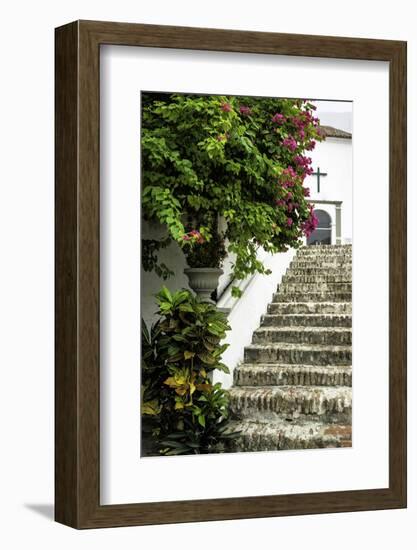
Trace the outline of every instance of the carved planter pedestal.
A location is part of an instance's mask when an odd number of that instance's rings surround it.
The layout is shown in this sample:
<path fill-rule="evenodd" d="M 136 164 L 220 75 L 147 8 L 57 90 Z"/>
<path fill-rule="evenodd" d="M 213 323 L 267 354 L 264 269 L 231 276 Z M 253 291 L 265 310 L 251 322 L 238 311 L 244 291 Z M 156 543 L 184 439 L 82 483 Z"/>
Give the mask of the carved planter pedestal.
<path fill-rule="evenodd" d="M 189 285 L 191 288 L 201 300 L 201 301 L 214 303 L 211 297 L 211 295 L 218 285 L 219 277 L 223 274 L 223 270 L 219 268 L 185 268 L 184 272 L 187 276 L 189 280 Z"/>

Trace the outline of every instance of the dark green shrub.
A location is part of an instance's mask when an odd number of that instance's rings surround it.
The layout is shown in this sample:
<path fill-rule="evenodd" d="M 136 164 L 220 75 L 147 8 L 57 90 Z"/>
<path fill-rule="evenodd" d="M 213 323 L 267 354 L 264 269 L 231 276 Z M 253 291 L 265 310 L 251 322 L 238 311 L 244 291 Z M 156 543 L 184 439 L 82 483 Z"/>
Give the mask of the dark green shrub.
<path fill-rule="evenodd" d="M 153 444 L 153 452 L 169 455 L 198 453 L 221 452 L 225 450 L 225 441 L 236 435 L 229 433 L 227 424 L 229 403 L 228 394 L 219 383 L 213 385 L 211 373 L 217 369 L 228 373 L 228 368 L 221 361 L 221 356 L 228 344 L 220 344 L 230 327 L 224 314 L 218 311 L 214 305 L 200 301 L 189 291 L 181 290 L 171 294 L 164 286 L 157 296 L 160 318 L 152 327 L 150 333 L 144 322 L 142 328 L 142 413 L 145 427 L 150 431 Z"/>

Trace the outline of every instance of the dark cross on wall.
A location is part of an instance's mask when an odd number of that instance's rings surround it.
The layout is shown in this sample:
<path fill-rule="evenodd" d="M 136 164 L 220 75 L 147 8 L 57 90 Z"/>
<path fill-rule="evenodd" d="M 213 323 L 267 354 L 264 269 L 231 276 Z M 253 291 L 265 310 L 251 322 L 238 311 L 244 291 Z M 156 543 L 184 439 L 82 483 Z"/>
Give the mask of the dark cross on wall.
<path fill-rule="evenodd" d="M 320 193 L 320 178 L 323 176 L 327 176 L 328 174 L 324 172 L 321 172 L 319 167 L 318 167 L 316 172 L 314 172 L 311 174 L 317 176 L 317 192 Z"/>

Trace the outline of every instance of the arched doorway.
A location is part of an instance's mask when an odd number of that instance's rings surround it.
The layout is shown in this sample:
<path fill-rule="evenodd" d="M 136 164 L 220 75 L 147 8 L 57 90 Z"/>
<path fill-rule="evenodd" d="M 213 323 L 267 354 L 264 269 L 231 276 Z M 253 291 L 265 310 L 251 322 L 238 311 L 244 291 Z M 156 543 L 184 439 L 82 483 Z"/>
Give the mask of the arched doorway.
<path fill-rule="evenodd" d="M 332 236 L 331 219 L 330 215 L 324 210 L 319 210 L 315 209 L 314 212 L 318 220 L 318 226 L 311 234 L 307 239 L 307 245 L 327 244 L 331 244 L 332 240 Z"/>

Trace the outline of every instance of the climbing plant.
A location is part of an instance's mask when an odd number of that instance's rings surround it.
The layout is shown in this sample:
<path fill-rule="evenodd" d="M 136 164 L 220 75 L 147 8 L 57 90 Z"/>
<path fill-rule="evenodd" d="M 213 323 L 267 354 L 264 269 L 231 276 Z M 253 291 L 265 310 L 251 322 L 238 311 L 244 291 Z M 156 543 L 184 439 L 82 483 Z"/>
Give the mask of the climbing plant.
<path fill-rule="evenodd" d="M 313 150 L 317 141 L 323 140 L 313 104 L 305 100 L 227 96 L 202 96 L 186 94 L 148 94 L 142 94 L 142 168 L 143 182 L 142 197 L 143 213 L 146 219 L 155 220 L 166 226 L 169 237 L 179 244 L 192 262 L 197 247 L 208 250 L 202 254 L 210 264 L 206 267 L 219 266 L 226 247 L 228 252 L 234 254 L 233 277 L 238 280 L 256 272 L 268 273 L 257 254 L 259 247 L 274 254 L 301 245 L 301 236 L 310 234 L 317 224 L 312 207 L 308 202 L 309 190 L 304 184 L 306 176 L 312 173 L 311 162 L 307 152 Z M 223 246 L 210 247 L 209 243 L 217 234 Z M 219 231 L 219 218 L 223 223 L 224 230 Z M 236 286 L 233 294 L 240 294 Z"/>
<path fill-rule="evenodd" d="M 220 344 L 230 327 L 224 314 L 217 310 L 215 306 L 206 302 L 201 302 L 190 291 L 182 290 L 172 293 L 164 286 L 157 296 L 158 312 L 158 319 L 149 330 L 142 321 L 142 414 L 155 451 L 163 455 L 184 454 L 194 454 L 225 451 L 225 441 L 235 436 L 228 428 L 229 400 L 227 391 L 222 388 L 220 383 L 213 384 L 211 374 L 216 369 L 228 373 L 228 368 L 221 362 L 221 357 L 228 344 Z"/>

